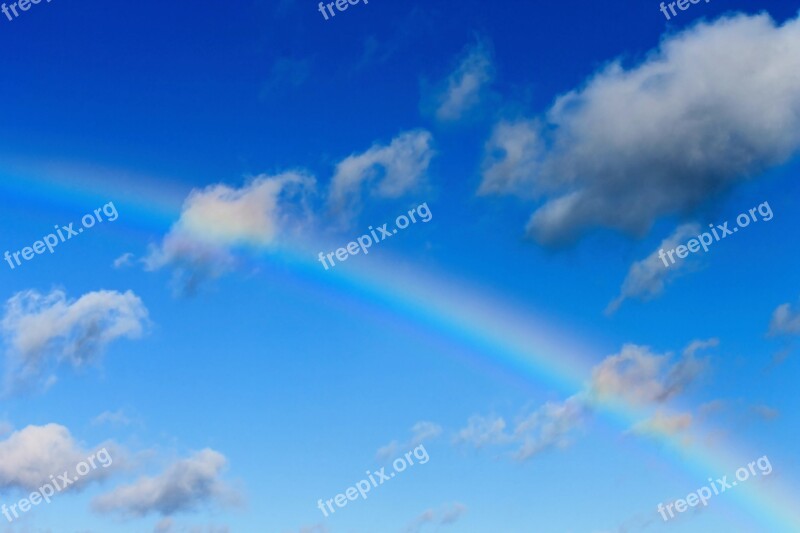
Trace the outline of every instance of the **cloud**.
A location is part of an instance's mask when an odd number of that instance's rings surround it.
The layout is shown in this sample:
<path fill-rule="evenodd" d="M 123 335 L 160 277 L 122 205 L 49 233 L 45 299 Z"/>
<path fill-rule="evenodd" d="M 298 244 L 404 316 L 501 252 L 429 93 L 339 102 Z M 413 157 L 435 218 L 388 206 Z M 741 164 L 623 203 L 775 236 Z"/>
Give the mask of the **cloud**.
<path fill-rule="evenodd" d="M 459 521 L 467 513 L 467 506 L 457 502 L 456 503 L 445 505 L 440 510 L 428 509 L 415 518 L 406 528 L 406 533 L 419 533 L 426 524 L 444 526 L 450 525 Z"/>
<path fill-rule="evenodd" d="M 49 295 L 43 295 L 33 289 L 15 294 L 7 301 L 2 323 L 2 329 L 6 345 L 6 384 L 9 389 L 14 389 L 28 384 L 50 368 L 65 363 L 73 367 L 80 367 L 98 358 L 110 343 L 120 338 L 139 338 L 148 322 L 148 312 L 141 300 L 132 291 L 122 292 L 104 290 L 86 293 L 77 300 L 68 300 L 64 292 L 60 290 L 53 290 Z"/>
<path fill-rule="evenodd" d="M 435 115 L 438 120 L 443 122 L 456 121 L 462 118 L 464 114 L 479 104 L 487 86 L 493 79 L 494 72 L 491 55 L 485 43 L 480 42 L 471 46 L 463 55 L 458 66 L 447 78 L 433 97 L 436 106 Z"/>
<path fill-rule="evenodd" d="M 505 433 L 506 423 L 501 417 L 490 416 L 472 415 L 469 419 L 466 427 L 460 430 L 457 434 L 455 440 L 455 444 L 463 443 L 470 444 L 477 448 L 481 448 L 488 445 L 507 443 L 511 437 Z"/>
<path fill-rule="evenodd" d="M 520 418 L 516 423 L 513 431 L 505 431 L 506 423 L 502 418 L 491 416 L 487 417 L 476 415 L 470 417 L 467 427 L 460 430 L 453 441 L 457 444 L 467 444 L 480 448 L 491 445 L 514 446 L 515 450 L 510 453 L 511 457 L 518 461 L 525 461 L 542 452 L 554 447 L 564 448 L 569 444 L 572 432 L 582 424 L 587 413 L 587 405 L 581 394 L 570 397 L 565 402 L 549 402 Z"/>
<path fill-rule="evenodd" d="M 691 213 L 708 199 L 787 160 L 800 149 L 800 77 L 782 74 L 800 71 L 800 20 L 795 18 L 778 27 L 767 14 L 749 16 L 740 14 L 697 25 L 668 37 L 638 65 L 626 69 L 618 59 L 594 75 L 583 86 L 560 96 L 542 118 L 499 123 L 489 143 L 480 192 L 511 193 L 543 200 L 527 225 L 527 233 L 541 243 L 552 245 L 570 243 L 592 227 L 606 227 L 642 236 L 657 218 L 667 215 Z"/>
<path fill-rule="evenodd" d="M 51 482 L 51 476 L 58 476 L 67 471 L 73 476 L 79 463 L 85 462 L 88 466 L 87 458 L 94 453 L 82 448 L 75 440 L 66 427 L 52 423 L 41 426 L 30 425 L 13 433 L 8 437 L 0 442 L 0 490 L 16 489 L 28 492 L 36 490 L 45 483 Z M 111 461 L 106 460 L 107 467 L 103 467 L 98 457 L 95 461 L 97 468 L 91 469 L 75 483 L 68 487 L 78 489 L 86 486 L 88 481 L 96 481 L 107 477 L 120 462 L 121 458 L 120 451 L 112 444 L 106 444 Z"/>
<path fill-rule="evenodd" d="M 369 194 L 374 197 L 383 198 L 397 198 L 418 188 L 425 179 L 430 162 L 434 154 L 432 146 L 432 135 L 426 130 L 414 130 L 402 133 L 393 139 L 388 146 L 375 144 L 365 152 L 351 155 L 338 163 L 330 185 L 328 203 L 332 212 L 345 219 L 351 217 L 360 210 L 360 199 L 365 185 L 370 184 Z"/>
<path fill-rule="evenodd" d="M 644 421 L 634 425 L 631 431 L 638 434 L 655 436 L 664 435 L 675 435 L 683 432 L 687 430 L 691 427 L 693 420 L 691 413 L 668 413 L 661 411 L 657 411 L 652 417 Z"/>
<path fill-rule="evenodd" d="M 514 439 L 522 441 L 522 445 L 514 455 L 515 459 L 523 461 L 553 447 L 564 448 L 570 444 L 570 434 L 583 423 L 587 412 L 585 400 L 581 395 L 575 395 L 562 402 L 548 402 L 519 422 L 514 431 Z"/>
<path fill-rule="evenodd" d="M 650 351 L 648 347 L 631 344 L 624 345 L 620 353 L 608 357 L 593 369 L 591 384 L 591 395 L 597 399 L 623 400 L 633 405 L 639 406 L 665 402 L 680 393 L 704 371 L 708 361 L 695 358 L 695 352 L 699 349 L 718 345 L 716 338 L 706 341 L 694 342 L 687 347 L 679 360 L 673 364 L 671 354 L 658 355 Z"/>
<path fill-rule="evenodd" d="M 779 415 L 779 411 L 762 404 L 751 407 L 751 412 L 758 416 L 764 420 L 768 421 L 776 419 Z"/>
<path fill-rule="evenodd" d="M 800 334 L 800 309 L 793 308 L 789 303 L 784 303 L 776 308 L 771 319 L 768 335 L 772 336 L 785 335 L 796 335 Z"/>
<path fill-rule="evenodd" d="M 105 411 L 91 420 L 92 425 L 97 425 L 108 424 L 114 426 L 126 426 L 131 424 L 132 421 L 121 409 L 114 412 Z"/>
<path fill-rule="evenodd" d="M 240 188 L 219 184 L 193 190 L 184 203 L 180 217 L 159 246 L 153 246 L 144 261 L 146 271 L 154 271 L 168 266 L 174 268 L 175 282 L 183 293 L 192 293 L 203 281 L 216 278 L 234 269 L 237 263 L 234 250 L 241 247 L 264 248 L 276 245 L 282 240 L 294 236 L 309 223 L 310 213 L 307 202 L 309 195 L 315 186 L 315 178 L 301 171 L 292 171 L 273 176 L 259 175 Z"/>
<path fill-rule="evenodd" d="M 220 476 L 227 464 L 226 458 L 220 453 L 210 449 L 206 449 L 196 453 L 187 459 L 178 460 L 167 468 L 161 475 L 154 477 L 143 477 L 131 484 L 117 488 L 94 499 L 92 503 L 93 510 L 103 513 L 118 513 L 131 517 L 142 517 L 152 513 L 157 513 L 163 516 L 171 516 L 176 513 L 192 511 L 199 507 L 220 504 L 226 505 L 238 502 L 239 496 L 221 480 Z"/>
<path fill-rule="evenodd" d="M 613 314 L 627 298 L 637 298 L 645 301 L 659 296 L 663 291 L 667 283 L 676 276 L 680 269 L 686 265 L 688 259 L 665 266 L 663 261 L 659 256 L 659 252 L 663 250 L 670 250 L 685 242 L 690 238 L 700 233 L 700 226 L 694 223 L 679 226 L 671 235 L 662 241 L 656 250 L 643 260 L 633 263 L 622 285 L 619 296 L 608 305 L 605 311 L 607 315 Z"/>
<path fill-rule="evenodd" d="M 432 422 L 422 421 L 417 423 L 411 428 L 412 436 L 408 442 L 403 444 L 393 441 L 377 450 L 376 454 L 377 460 L 386 460 L 396 457 L 399 452 L 415 448 L 424 442 L 439 437 L 442 432 L 441 426 Z"/>
<path fill-rule="evenodd" d="M 112 266 L 116 269 L 119 269 L 128 266 L 132 265 L 132 260 L 134 256 L 131 252 L 127 252 L 115 259 Z"/>

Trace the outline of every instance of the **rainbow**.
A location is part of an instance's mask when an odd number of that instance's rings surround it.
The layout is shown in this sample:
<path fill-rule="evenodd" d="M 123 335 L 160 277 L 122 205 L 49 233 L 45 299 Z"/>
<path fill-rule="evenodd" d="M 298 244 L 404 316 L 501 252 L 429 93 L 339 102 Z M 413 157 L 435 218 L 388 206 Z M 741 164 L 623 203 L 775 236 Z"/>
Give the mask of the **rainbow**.
<path fill-rule="evenodd" d="M 574 333 L 519 305 L 515 305 L 466 283 L 454 282 L 450 275 L 437 275 L 384 259 L 385 255 L 374 251 L 367 260 L 349 262 L 347 266 L 325 271 L 316 259 L 318 251 L 331 248 L 312 243 L 281 250 L 264 255 L 263 259 L 289 265 L 302 279 L 339 290 L 402 317 L 411 324 L 471 348 L 461 351 L 464 363 L 488 370 L 494 375 L 508 376 L 556 389 L 566 397 L 586 389 L 592 368 L 607 354 L 598 354 L 589 342 L 576 339 Z M 0 169 L 0 191 L 13 202 L 28 203 L 42 207 L 49 224 L 53 216 L 43 208 L 54 207 L 82 212 L 112 200 L 124 217 L 119 218 L 130 231 L 140 234 L 144 239 L 163 234 L 178 217 L 184 200 L 191 188 L 190 184 L 122 174 L 109 169 L 53 163 L 34 165 L 28 161 Z M 693 433 L 686 439 L 663 434 L 658 438 L 668 457 L 679 467 L 697 475 L 697 487 L 687 487 L 686 494 L 708 484 L 708 477 L 732 476 L 737 469 L 765 453 L 755 454 L 729 444 L 710 447 L 700 434 Z M 800 531 L 800 507 L 797 493 L 779 479 L 771 478 L 769 483 L 755 485 L 744 483 L 727 492 L 731 498 L 770 531 Z M 645 410 L 617 404 L 597 403 L 595 409 L 626 430 L 649 415 Z M 653 502 L 654 519 L 657 502 Z"/>

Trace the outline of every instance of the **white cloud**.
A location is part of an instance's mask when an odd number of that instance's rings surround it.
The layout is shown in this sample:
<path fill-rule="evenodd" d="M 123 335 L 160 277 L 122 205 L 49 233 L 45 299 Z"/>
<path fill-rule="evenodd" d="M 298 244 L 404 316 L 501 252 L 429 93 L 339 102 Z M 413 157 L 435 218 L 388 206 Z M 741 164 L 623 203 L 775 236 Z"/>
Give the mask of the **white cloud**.
<path fill-rule="evenodd" d="M 768 334 L 771 336 L 784 335 L 795 335 L 800 334 L 800 309 L 793 308 L 790 303 L 784 303 L 775 309 L 772 316 Z"/>
<path fill-rule="evenodd" d="M 426 441 L 434 439 L 440 436 L 442 432 L 441 426 L 432 422 L 422 421 L 417 423 L 411 428 L 412 436 L 408 442 L 402 444 L 397 441 L 393 441 L 377 450 L 376 454 L 377 460 L 385 460 L 395 458 L 399 452 L 403 452 L 415 448 Z"/>
<path fill-rule="evenodd" d="M 180 217 L 158 247 L 152 247 L 144 262 L 146 269 L 152 271 L 168 266 L 175 268 L 175 281 L 183 292 L 191 293 L 205 280 L 218 277 L 232 270 L 237 262 L 233 250 L 238 247 L 262 248 L 271 246 L 295 235 L 307 226 L 311 217 L 307 198 L 315 186 L 315 178 L 299 171 L 272 176 L 260 175 L 238 189 L 222 184 L 212 185 L 200 190 L 193 190 L 185 201 Z"/>
<path fill-rule="evenodd" d="M 360 199 L 365 185 L 370 184 L 369 192 L 371 196 L 382 198 L 397 198 L 418 188 L 425 179 L 430 162 L 434 154 L 432 146 L 432 135 L 424 130 L 416 130 L 403 133 L 394 138 L 388 146 L 375 144 L 365 152 L 349 156 L 338 163 L 330 185 L 328 201 L 330 210 L 344 219 L 351 217 L 360 210 Z"/>
<path fill-rule="evenodd" d="M 688 258 L 682 260 L 678 259 L 675 263 L 665 267 L 663 260 L 659 256 L 659 252 L 670 250 L 685 242 L 700 233 L 700 226 L 694 223 L 679 226 L 672 234 L 661 242 L 657 249 L 644 259 L 633 264 L 630 269 L 622 285 L 619 296 L 608 305 L 605 312 L 610 315 L 615 312 L 626 298 L 636 298 L 648 300 L 658 296 L 662 293 L 666 284 L 677 275 L 681 268 L 687 265 Z"/>
<path fill-rule="evenodd" d="M 444 87 L 435 96 L 437 107 L 435 114 L 436 118 L 441 121 L 455 121 L 460 119 L 465 113 L 479 104 L 486 87 L 493 79 L 493 69 L 492 60 L 487 46 L 483 43 L 478 43 L 469 48 L 457 67 L 448 77 L 444 83 Z"/>
<path fill-rule="evenodd" d="M 114 426 L 126 426 L 132 424 L 131 420 L 121 409 L 113 412 L 105 411 L 91 420 L 92 425 L 97 425 L 108 424 Z"/>
<path fill-rule="evenodd" d="M 513 454 L 517 460 L 523 461 L 553 447 L 564 448 L 570 444 L 570 434 L 583 423 L 587 412 L 586 400 L 580 395 L 575 395 L 562 402 L 548 402 L 544 405 L 520 421 L 514 431 L 514 437 L 522 442 L 521 447 Z"/>
<path fill-rule="evenodd" d="M 0 490 L 17 489 L 24 491 L 32 491 L 51 481 L 51 476 L 56 477 L 68 471 L 73 478 L 78 463 L 84 462 L 88 465 L 87 458 L 101 448 L 94 451 L 85 450 L 75 440 L 66 427 L 52 423 L 41 426 L 30 425 L 13 433 L 8 437 L 0 442 Z M 105 454 L 95 459 L 96 468 L 91 470 L 66 489 L 86 487 L 88 481 L 94 481 L 106 478 L 121 461 L 120 450 L 111 444 L 106 444 L 107 450 L 110 460 L 99 461 Z M 104 462 L 108 467 L 101 466 Z"/>
<path fill-rule="evenodd" d="M 513 431 L 505 431 L 506 423 L 502 418 L 491 416 L 487 417 L 476 415 L 470 417 L 467 426 L 459 431 L 453 441 L 457 444 L 469 444 L 477 448 L 493 445 L 512 446 L 516 449 L 509 454 L 516 460 L 525 461 L 542 452 L 554 447 L 565 448 L 570 442 L 570 436 L 585 420 L 587 409 L 585 398 L 580 394 L 571 397 L 563 402 L 548 402 L 537 409 L 521 417 L 516 423 Z"/>
<path fill-rule="evenodd" d="M 506 423 L 501 417 L 490 416 L 473 415 L 469 419 L 466 427 L 460 430 L 457 434 L 455 440 L 456 443 L 467 443 L 479 448 L 489 445 L 504 443 L 510 441 L 510 436 L 505 433 Z"/>
<path fill-rule="evenodd" d="M 795 18 L 778 27 L 766 14 L 753 16 L 737 15 L 698 25 L 668 37 L 641 63 L 627 70 L 616 60 L 588 80 L 584 86 L 560 96 L 539 123 L 532 121 L 498 125 L 489 148 L 521 147 L 522 153 L 488 154 L 481 192 L 512 192 L 545 199 L 530 220 L 526 231 L 543 244 L 560 244 L 574 240 L 591 227 L 607 227 L 642 236 L 659 216 L 692 212 L 707 200 L 735 185 L 789 159 L 800 147 L 800 77 L 786 74 L 800 71 L 800 20 Z"/>
<path fill-rule="evenodd" d="M 6 355 L 6 385 L 12 389 L 26 385 L 53 366 L 63 363 L 79 367 L 96 359 L 112 341 L 121 338 L 137 338 L 141 335 L 147 322 L 148 312 L 141 300 L 131 290 L 124 293 L 105 290 L 90 292 L 73 301 L 68 300 L 63 291 L 55 290 L 45 296 L 32 289 L 15 294 L 7 301 L 2 323 L 2 329 L 7 346 Z"/>
<path fill-rule="evenodd" d="M 668 413 L 661 411 L 657 411 L 652 417 L 642 422 L 635 424 L 631 431 L 638 434 L 655 436 L 664 435 L 674 435 L 684 432 L 690 428 L 694 419 L 690 413 Z"/>
<path fill-rule="evenodd" d="M 683 356 L 673 364 L 671 354 L 658 355 L 650 351 L 648 347 L 631 344 L 624 345 L 620 353 L 608 357 L 593 369 L 591 387 L 592 396 L 598 399 L 623 400 L 633 405 L 639 406 L 665 402 L 680 393 L 701 374 L 707 365 L 707 361 L 697 359 L 694 354 L 699 349 L 718 345 L 715 338 L 707 341 L 693 342 L 684 351 Z"/>
<path fill-rule="evenodd" d="M 127 252 L 115 259 L 112 266 L 116 269 L 119 269 L 131 265 L 134 256 L 131 252 Z"/>
<path fill-rule="evenodd" d="M 221 475 L 228 461 L 221 453 L 206 448 L 186 459 L 178 460 L 167 468 L 164 473 L 156 477 L 143 477 L 129 485 L 119 487 L 94 499 L 92 505 L 95 510 L 102 513 L 120 513 L 126 516 L 141 517 L 155 512 L 167 517 L 179 512 L 191 511 L 203 506 L 209 506 L 213 504 L 230 504 L 238 502 L 239 496 L 221 480 Z"/>
<path fill-rule="evenodd" d="M 457 502 L 452 504 L 447 504 L 438 510 L 428 509 L 415 518 L 405 529 L 406 533 L 419 533 L 426 524 L 444 526 L 452 525 L 460 520 L 467 513 L 467 506 Z"/>

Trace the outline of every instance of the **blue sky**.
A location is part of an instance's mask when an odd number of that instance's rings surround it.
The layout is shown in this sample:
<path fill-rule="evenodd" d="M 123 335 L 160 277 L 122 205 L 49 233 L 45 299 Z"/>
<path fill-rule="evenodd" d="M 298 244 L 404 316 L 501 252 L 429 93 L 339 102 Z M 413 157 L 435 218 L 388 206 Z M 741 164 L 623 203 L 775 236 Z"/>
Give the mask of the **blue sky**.
<path fill-rule="evenodd" d="M 4 45 L 0 145 L 0 226 L 3 231 L 3 386 L 0 414 L 0 503 L 10 506 L 101 448 L 115 461 L 88 474 L 71 489 L 1 525 L 8 532 L 463 532 L 798 531 L 797 405 L 794 391 L 800 318 L 796 239 L 800 140 L 800 6 L 787 2 L 699 2 L 666 21 L 656 2 L 399 2 L 371 0 L 324 19 L 313 2 L 289 1 L 198 5 L 146 2 L 128 5 L 54 0 L 33 5 L 11 20 L 0 14 L 0 39 Z M 772 469 L 665 522 L 656 509 L 766 456 Z M 765 203 L 772 214 L 667 268 L 656 255 Z M 430 458 L 332 513 L 317 507 L 421 445 Z M 26 261 L 25 247 L 105 206 L 104 220 Z M 317 255 L 333 253 L 385 223 L 392 237 L 325 270 Z M 392 233 L 397 215 L 418 212 L 417 222 Z"/>

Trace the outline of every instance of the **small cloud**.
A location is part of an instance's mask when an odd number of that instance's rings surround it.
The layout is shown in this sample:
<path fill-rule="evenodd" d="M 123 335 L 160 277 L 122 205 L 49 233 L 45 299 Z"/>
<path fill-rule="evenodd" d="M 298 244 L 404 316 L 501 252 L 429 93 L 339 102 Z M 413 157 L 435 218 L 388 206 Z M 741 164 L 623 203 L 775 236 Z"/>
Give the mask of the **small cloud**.
<path fill-rule="evenodd" d="M 271 176 L 259 175 L 240 188 L 219 184 L 192 191 L 185 202 L 179 219 L 173 226 L 160 245 L 152 247 L 147 257 L 143 260 L 146 270 L 153 271 L 166 267 L 174 268 L 173 282 L 183 294 L 192 294 L 202 282 L 219 277 L 233 270 L 238 262 L 233 250 L 244 247 L 267 248 L 293 236 L 305 227 L 311 218 L 306 199 L 315 186 L 315 178 L 300 171 Z"/>
<path fill-rule="evenodd" d="M 102 449 L 89 450 L 82 448 L 72 436 L 67 428 L 58 424 L 51 423 L 41 426 L 30 425 L 13 433 L 0 442 L 0 490 L 16 489 L 28 492 L 35 490 L 51 480 L 51 476 L 57 476 L 67 471 L 75 473 L 78 463 L 88 463 L 87 458 L 105 449 L 109 459 L 96 463 L 98 467 L 90 470 L 69 488 L 79 489 L 86 487 L 87 482 L 100 480 L 109 476 L 122 462 L 122 451 L 113 443 L 106 443 Z"/>
<path fill-rule="evenodd" d="M 437 120 L 444 122 L 451 122 L 459 120 L 468 112 L 477 106 L 485 95 L 486 88 L 492 80 L 494 75 L 493 63 L 488 46 L 483 42 L 479 42 L 468 48 L 461 58 L 458 65 L 445 81 L 439 84 L 439 88 L 431 98 Z"/>
<path fill-rule="evenodd" d="M 650 418 L 633 426 L 631 432 L 644 435 L 656 436 L 665 435 L 672 436 L 684 432 L 690 428 L 694 419 L 690 413 L 677 413 L 673 414 L 664 412 L 659 410 Z"/>
<path fill-rule="evenodd" d="M 122 255 L 113 261 L 113 268 L 118 269 L 132 265 L 132 260 L 135 254 L 128 252 Z"/>
<path fill-rule="evenodd" d="M 422 421 L 415 424 L 412 428 L 412 436 L 407 443 L 398 443 L 398 441 L 393 441 L 377 450 L 376 456 L 378 460 L 387 460 L 396 457 L 399 452 L 415 448 L 426 441 L 434 439 L 440 436 L 442 432 L 442 427 L 432 422 Z"/>
<path fill-rule="evenodd" d="M 126 426 L 132 423 L 131 419 L 120 409 L 114 412 L 106 411 L 95 417 L 91 422 L 92 425 L 101 425 L 106 424 L 114 426 Z"/>
<path fill-rule="evenodd" d="M 646 258 L 633 264 L 630 269 L 621 287 L 620 295 L 608 305 L 605 311 L 605 315 L 611 315 L 618 309 L 624 300 L 631 298 L 637 298 L 645 301 L 659 296 L 663 291 L 667 283 L 679 273 L 681 268 L 687 265 L 688 258 L 682 260 L 678 259 L 674 264 L 669 263 L 665 264 L 666 258 L 665 252 L 673 249 L 700 233 L 700 226 L 694 223 L 679 226 L 672 234 L 661 242 L 657 249 Z"/>
<path fill-rule="evenodd" d="M 784 303 L 775 309 L 772 316 L 768 334 L 769 336 L 790 335 L 796 335 L 800 334 L 800 310 L 788 303 Z"/>
<path fill-rule="evenodd" d="M 473 415 L 469 419 L 466 427 L 460 430 L 456 435 L 455 442 L 457 444 L 463 443 L 470 444 L 477 448 L 481 448 L 488 445 L 503 444 L 510 441 L 511 436 L 505 433 L 506 423 L 501 417 L 490 416 Z"/>
<path fill-rule="evenodd" d="M 620 353 L 608 357 L 593 369 L 591 387 L 592 396 L 598 399 L 624 400 L 633 405 L 645 405 L 665 402 L 680 393 L 704 371 L 708 361 L 695 359 L 695 352 L 702 347 L 717 345 L 714 339 L 699 344 L 693 343 L 684 351 L 683 356 L 676 363 L 671 362 L 671 354 L 657 355 L 647 347 L 630 344 L 624 345 Z"/>
<path fill-rule="evenodd" d="M 45 372 L 61 364 L 66 364 L 75 368 L 81 367 L 97 359 L 110 343 L 120 338 L 139 338 L 148 322 L 148 312 L 141 300 L 131 290 L 124 293 L 105 290 L 90 292 L 75 300 L 68 300 L 64 291 L 56 290 L 45 296 L 34 290 L 18 292 L 7 301 L 2 323 L 2 330 L 6 345 L 6 385 L 9 390 L 15 390 L 28 385 L 36 379 L 43 379 L 42 385 L 47 386 L 55 381 L 55 376 L 42 377 Z"/>
<path fill-rule="evenodd" d="M 467 512 L 467 506 L 457 502 L 452 504 L 447 504 L 438 510 L 428 509 L 415 518 L 405 529 L 405 533 L 419 533 L 425 525 L 433 525 L 446 526 L 454 524 L 460 520 Z"/>
<path fill-rule="evenodd" d="M 471 416 L 467 426 L 459 431 L 454 440 L 454 444 L 469 444 L 479 449 L 490 445 L 513 446 L 517 448 L 509 454 L 517 461 L 525 461 L 544 451 L 554 447 L 563 448 L 569 445 L 571 433 L 582 424 L 587 413 L 586 402 L 582 395 L 575 395 L 562 402 L 548 402 L 532 412 L 521 417 L 515 425 L 513 431 L 505 432 L 506 422 L 501 418 L 493 416 L 486 417 L 478 415 Z"/>
<path fill-rule="evenodd" d="M 239 502 L 239 495 L 222 481 L 221 475 L 227 464 L 227 459 L 220 453 L 210 449 L 205 449 L 186 459 L 179 460 L 171 465 L 161 474 L 155 477 L 143 477 L 131 484 L 119 487 L 108 493 L 96 497 L 92 503 L 93 510 L 102 513 L 117 513 L 127 517 L 142 517 L 154 512 L 168 518 L 178 512 L 192 511 L 200 507 L 235 504 Z"/>
<path fill-rule="evenodd" d="M 776 419 L 779 415 L 779 411 L 762 404 L 751 407 L 751 412 L 766 421 L 770 421 Z"/>
<path fill-rule="evenodd" d="M 398 198 L 418 188 L 424 181 L 431 160 L 435 153 L 432 147 L 432 135 L 426 130 L 415 130 L 402 133 L 393 139 L 389 145 L 376 144 L 363 153 L 351 155 L 338 163 L 330 185 L 328 203 L 330 210 L 344 220 L 348 220 L 360 211 L 362 191 L 369 184 L 368 194 L 374 197 L 389 199 Z"/>

